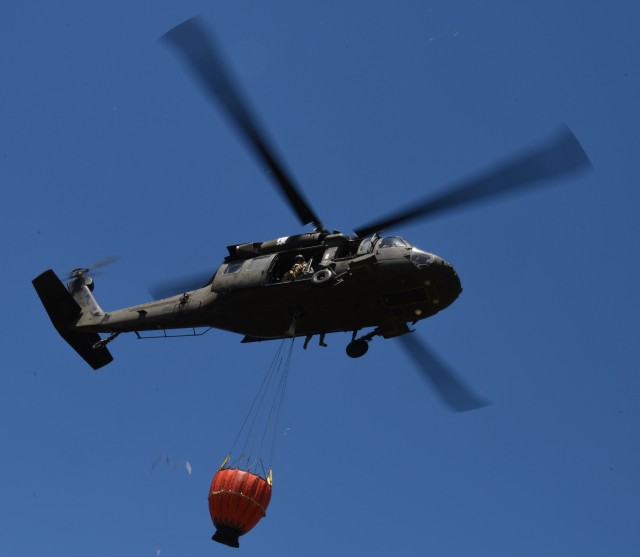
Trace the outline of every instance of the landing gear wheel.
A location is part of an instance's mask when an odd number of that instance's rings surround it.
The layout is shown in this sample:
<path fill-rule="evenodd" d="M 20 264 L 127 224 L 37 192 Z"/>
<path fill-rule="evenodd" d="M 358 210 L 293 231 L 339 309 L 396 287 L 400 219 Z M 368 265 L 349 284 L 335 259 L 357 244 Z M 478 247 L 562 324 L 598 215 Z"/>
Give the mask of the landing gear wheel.
<path fill-rule="evenodd" d="M 348 356 L 352 358 L 357 358 L 361 357 L 367 353 L 368 349 L 368 344 L 366 340 L 362 339 L 358 339 L 351 342 L 347 345 L 346 350 Z"/>
<path fill-rule="evenodd" d="M 324 286 L 330 283 L 333 279 L 335 275 L 331 269 L 321 269 L 314 274 L 312 278 L 312 283 L 317 286 Z"/>

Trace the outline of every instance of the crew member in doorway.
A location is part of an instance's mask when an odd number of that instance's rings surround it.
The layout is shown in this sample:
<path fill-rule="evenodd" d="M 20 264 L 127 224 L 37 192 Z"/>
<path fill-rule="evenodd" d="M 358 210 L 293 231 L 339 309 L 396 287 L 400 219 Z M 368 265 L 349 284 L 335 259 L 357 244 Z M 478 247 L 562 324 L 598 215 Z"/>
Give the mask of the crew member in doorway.
<path fill-rule="evenodd" d="M 307 265 L 304 258 L 301 254 L 297 254 L 295 258 L 295 262 L 291 269 L 284 274 L 283 280 L 287 280 L 291 282 L 295 281 L 297 278 L 305 272 L 309 271 L 306 269 Z"/>

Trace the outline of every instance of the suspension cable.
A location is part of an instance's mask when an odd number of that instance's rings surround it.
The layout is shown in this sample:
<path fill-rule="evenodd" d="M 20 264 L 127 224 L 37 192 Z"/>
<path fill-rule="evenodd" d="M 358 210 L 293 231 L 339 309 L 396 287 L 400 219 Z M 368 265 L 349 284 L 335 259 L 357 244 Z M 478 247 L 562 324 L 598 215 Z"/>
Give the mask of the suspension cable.
<path fill-rule="evenodd" d="M 273 424 L 272 427 L 272 433 L 271 448 L 269 456 L 269 468 L 271 469 L 276 442 L 280 416 L 284 400 L 293 347 L 294 340 L 290 344 L 289 349 L 281 369 L 280 377 L 267 422 L 265 426 L 262 442 L 260 449 L 260 454 L 262 454 L 262 447 L 267 437 L 269 429 L 269 425 Z"/>
<path fill-rule="evenodd" d="M 239 456 L 234 463 L 239 469 L 243 467 L 248 470 L 259 464 L 262 468 L 264 475 L 267 476 L 262 460 L 266 440 L 271 432 L 271 445 L 269 453 L 269 470 L 271 470 L 275 449 L 280 416 L 284 402 L 285 393 L 292 356 L 294 339 L 283 339 L 265 375 L 232 445 L 228 455 L 231 455 L 240 441 L 242 441 L 242 448 Z M 264 419 L 264 427 L 260 436 L 258 424 Z M 285 344 L 287 340 L 291 340 L 288 351 L 285 351 Z M 254 454 L 255 461 L 251 462 Z"/>

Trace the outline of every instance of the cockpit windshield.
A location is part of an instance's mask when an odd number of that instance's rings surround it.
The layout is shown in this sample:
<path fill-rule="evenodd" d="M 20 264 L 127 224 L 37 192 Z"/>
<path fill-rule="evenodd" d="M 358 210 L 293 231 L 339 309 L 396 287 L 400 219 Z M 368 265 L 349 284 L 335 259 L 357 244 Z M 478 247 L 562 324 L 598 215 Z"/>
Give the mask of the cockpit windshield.
<path fill-rule="evenodd" d="M 412 263 L 418 267 L 424 267 L 430 265 L 434 262 L 435 258 L 433 254 L 420 250 L 414 247 L 411 252 L 410 259 Z"/>
<path fill-rule="evenodd" d="M 369 253 L 373 250 L 374 245 L 376 249 L 383 248 L 402 247 L 407 248 L 411 247 L 402 237 L 395 236 L 380 238 L 375 235 L 373 237 L 364 239 L 360 244 L 357 251 L 357 256 Z"/>
<path fill-rule="evenodd" d="M 394 236 L 389 237 L 381 238 L 376 245 L 377 248 L 406 247 L 409 247 L 408 243 L 400 237 Z"/>

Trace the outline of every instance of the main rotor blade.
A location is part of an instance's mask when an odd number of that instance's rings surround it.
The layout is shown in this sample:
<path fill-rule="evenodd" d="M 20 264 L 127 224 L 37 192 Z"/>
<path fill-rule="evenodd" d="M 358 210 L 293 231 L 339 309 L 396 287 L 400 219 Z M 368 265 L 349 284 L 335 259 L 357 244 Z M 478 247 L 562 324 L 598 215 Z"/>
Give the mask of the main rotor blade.
<path fill-rule="evenodd" d="M 454 186 L 437 195 L 418 202 L 410 207 L 373 222 L 356 230 L 358 236 L 363 237 L 400 223 L 430 216 L 443 211 L 479 202 L 489 198 L 505 195 L 540 185 L 545 181 L 565 175 L 590 166 L 589 158 L 572 132 L 567 127 L 540 146 L 498 165 L 491 170 Z"/>
<path fill-rule="evenodd" d="M 242 135 L 256 155 L 266 165 L 267 169 L 297 215 L 303 225 L 311 223 L 318 229 L 322 228 L 321 222 L 302 195 L 299 188 L 285 171 L 283 166 L 277 159 L 273 149 L 249 108 L 249 104 L 244 100 L 229 71 L 225 66 L 222 55 L 215 45 L 211 34 L 207 34 L 197 18 L 192 18 L 175 27 L 166 33 L 163 38 L 176 48 L 211 97 L 221 103 L 227 115 L 240 131 Z"/>
<path fill-rule="evenodd" d="M 208 271 L 194 272 L 187 276 L 180 277 L 155 283 L 149 286 L 149 292 L 154 300 L 158 300 L 170 297 L 202 288 L 211 281 L 213 272 L 210 270 Z"/>
<path fill-rule="evenodd" d="M 460 412 L 474 410 L 488 405 L 488 402 L 475 395 L 445 365 L 441 363 L 420 339 L 414 334 L 409 333 L 399 337 L 405 350 L 445 403 L 454 411 Z"/>

